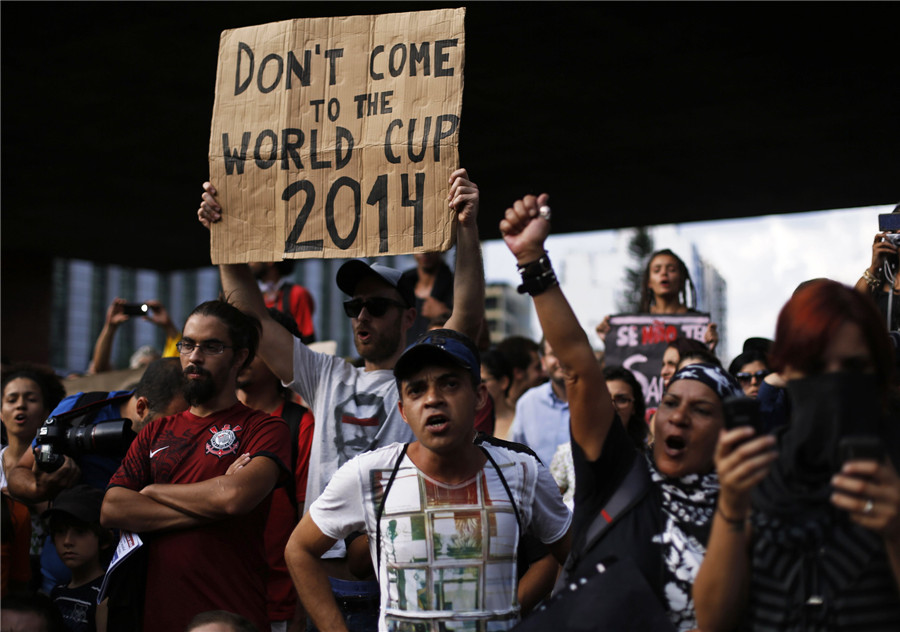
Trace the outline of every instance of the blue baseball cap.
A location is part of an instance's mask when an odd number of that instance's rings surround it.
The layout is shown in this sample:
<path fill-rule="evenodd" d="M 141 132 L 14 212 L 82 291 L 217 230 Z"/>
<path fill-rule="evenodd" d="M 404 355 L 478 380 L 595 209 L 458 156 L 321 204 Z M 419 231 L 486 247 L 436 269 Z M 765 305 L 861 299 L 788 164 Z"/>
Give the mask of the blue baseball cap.
<path fill-rule="evenodd" d="M 394 368 L 395 378 L 399 387 L 400 382 L 426 366 L 433 364 L 447 364 L 459 366 L 471 374 L 476 384 L 481 383 L 480 362 L 480 356 L 476 346 L 467 336 L 451 329 L 436 329 L 425 333 L 414 343 L 408 347 L 397 361 Z"/>

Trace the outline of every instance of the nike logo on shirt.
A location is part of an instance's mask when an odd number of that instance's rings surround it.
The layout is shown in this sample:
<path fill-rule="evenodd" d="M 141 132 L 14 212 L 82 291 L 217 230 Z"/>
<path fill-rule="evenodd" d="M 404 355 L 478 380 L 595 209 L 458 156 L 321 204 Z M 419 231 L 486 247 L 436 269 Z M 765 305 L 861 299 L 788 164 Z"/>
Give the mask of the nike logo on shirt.
<path fill-rule="evenodd" d="M 170 446 L 165 446 L 155 450 L 151 450 L 150 453 L 150 457 L 151 459 L 158 453 L 163 450 L 167 449 Z"/>

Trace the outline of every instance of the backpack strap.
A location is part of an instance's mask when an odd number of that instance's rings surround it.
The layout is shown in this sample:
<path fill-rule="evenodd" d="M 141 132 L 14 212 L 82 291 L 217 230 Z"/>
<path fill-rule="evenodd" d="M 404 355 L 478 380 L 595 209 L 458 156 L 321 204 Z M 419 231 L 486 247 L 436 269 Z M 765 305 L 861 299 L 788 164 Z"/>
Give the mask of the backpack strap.
<path fill-rule="evenodd" d="M 289 282 L 284 282 L 279 289 L 282 294 L 282 302 L 281 311 L 284 313 L 293 317 L 290 301 L 293 283 Z"/>
<path fill-rule="evenodd" d="M 583 547 L 573 547 L 568 557 L 554 589 L 554 594 L 560 587 L 565 585 L 566 577 L 574 569 L 585 553 L 592 549 L 599 542 L 615 521 L 625 514 L 641 500 L 648 493 L 652 486 L 649 473 L 641 455 L 637 453 L 631 467 L 622 482 L 614 492 L 606 504 L 594 518 L 585 533 Z M 580 555 L 575 554 L 576 550 L 581 551 Z"/>
<path fill-rule="evenodd" d="M 385 488 L 381 501 L 378 506 L 376 512 L 376 573 L 375 575 L 378 579 L 380 571 L 380 560 L 381 544 L 380 537 L 381 533 L 380 526 L 380 520 L 383 514 L 387 496 L 392 486 L 398 472 L 401 463 L 408 450 L 409 443 L 405 443 L 395 463 Z"/>
<path fill-rule="evenodd" d="M 520 537 L 524 534 L 523 527 L 518 507 L 507 481 L 494 459 L 486 448 L 479 443 L 478 446 L 493 466 L 509 498 L 513 508 L 515 517 L 518 525 Z"/>
<path fill-rule="evenodd" d="M 299 509 L 296 494 L 296 481 L 295 479 L 299 456 L 299 437 L 301 422 L 308 409 L 292 401 L 285 401 L 282 411 L 282 419 L 287 423 L 290 433 L 290 440 L 291 458 L 289 466 L 292 474 L 288 477 L 288 481 L 285 485 L 286 491 L 295 510 Z"/>
<path fill-rule="evenodd" d="M 127 393 L 113 397 L 109 397 L 109 393 L 102 391 L 96 391 L 94 392 L 84 392 L 79 395 L 72 408 L 68 411 L 52 416 L 58 420 L 71 420 L 70 424 L 75 427 L 91 422 L 99 411 L 104 407 L 108 405 L 120 402 L 124 402 L 132 396 L 132 392 Z"/>

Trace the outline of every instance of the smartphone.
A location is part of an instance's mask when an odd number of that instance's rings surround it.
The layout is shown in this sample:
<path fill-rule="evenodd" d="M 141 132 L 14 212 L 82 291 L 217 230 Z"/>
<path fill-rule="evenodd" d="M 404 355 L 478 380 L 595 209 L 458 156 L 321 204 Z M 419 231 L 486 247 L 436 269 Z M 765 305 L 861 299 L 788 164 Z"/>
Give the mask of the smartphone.
<path fill-rule="evenodd" d="M 135 316 L 139 316 L 147 314 L 149 310 L 149 306 L 145 303 L 126 303 L 123 307 L 123 311 L 126 315 Z"/>
<path fill-rule="evenodd" d="M 879 214 L 879 231 L 900 231 L 900 213 L 891 213 L 887 214 Z"/>
<path fill-rule="evenodd" d="M 760 432 L 760 417 L 758 401 L 754 398 L 741 395 L 726 398 L 723 402 L 725 425 L 726 429 L 733 429 L 740 426 L 749 425 L 758 433 Z"/>
<path fill-rule="evenodd" d="M 885 446 L 879 437 L 874 435 L 856 435 L 844 437 L 840 440 L 838 447 L 838 453 L 841 464 L 851 460 L 874 460 L 880 462 L 884 460 L 885 454 Z"/>

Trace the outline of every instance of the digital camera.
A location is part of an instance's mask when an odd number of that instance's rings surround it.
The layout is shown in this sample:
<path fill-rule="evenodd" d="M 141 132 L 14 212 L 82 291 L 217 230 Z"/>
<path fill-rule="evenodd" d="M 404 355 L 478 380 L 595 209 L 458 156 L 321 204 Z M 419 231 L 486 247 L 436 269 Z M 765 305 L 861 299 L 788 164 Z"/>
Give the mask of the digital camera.
<path fill-rule="evenodd" d="M 41 470 L 48 473 L 54 472 L 62 466 L 65 456 L 76 457 L 84 454 L 119 455 L 123 455 L 136 435 L 131 429 L 132 421 L 127 419 L 117 419 L 94 424 L 89 423 L 71 424 L 72 418 L 64 414 L 47 419 L 37 433 L 36 444 L 33 450 L 35 461 Z M 80 421 L 85 420 L 82 414 Z"/>

